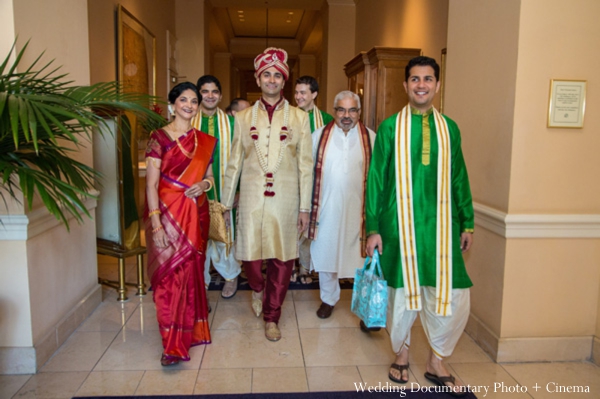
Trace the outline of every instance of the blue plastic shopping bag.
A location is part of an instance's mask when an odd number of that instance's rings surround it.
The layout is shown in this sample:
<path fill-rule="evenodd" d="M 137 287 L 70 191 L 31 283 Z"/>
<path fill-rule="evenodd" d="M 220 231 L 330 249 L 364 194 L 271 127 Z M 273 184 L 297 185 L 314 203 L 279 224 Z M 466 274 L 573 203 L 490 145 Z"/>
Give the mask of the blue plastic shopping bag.
<path fill-rule="evenodd" d="M 387 306 L 388 300 L 387 283 L 383 276 L 379 260 L 379 254 L 376 248 L 372 258 L 367 257 L 362 269 L 357 269 L 355 275 L 352 299 L 351 311 L 359 317 L 363 321 L 367 328 L 378 327 L 386 327 L 386 322 Z"/>

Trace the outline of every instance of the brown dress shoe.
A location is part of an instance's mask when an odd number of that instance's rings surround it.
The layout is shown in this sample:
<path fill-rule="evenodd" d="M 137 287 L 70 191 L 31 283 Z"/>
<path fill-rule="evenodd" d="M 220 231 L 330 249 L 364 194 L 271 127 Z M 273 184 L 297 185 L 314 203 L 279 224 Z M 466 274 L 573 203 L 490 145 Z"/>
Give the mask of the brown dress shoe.
<path fill-rule="evenodd" d="M 281 338 L 281 332 L 276 323 L 272 322 L 267 322 L 265 325 L 265 334 L 266 338 L 270 341 L 279 341 Z"/>
<path fill-rule="evenodd" d="M 316 313 L 319 318 L 324 319 L 329 318 L 331 315 L 334 308 L 334 306 L 329 305 L 323 302 L 322 302 L 319 308 Z"/>

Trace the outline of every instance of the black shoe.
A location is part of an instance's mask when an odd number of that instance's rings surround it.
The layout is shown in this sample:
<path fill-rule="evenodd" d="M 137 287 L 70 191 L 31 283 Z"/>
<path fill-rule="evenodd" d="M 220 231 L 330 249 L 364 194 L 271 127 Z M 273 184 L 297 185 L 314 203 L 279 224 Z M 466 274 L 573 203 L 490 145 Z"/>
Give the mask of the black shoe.
<path fill-rule="evenodd" d="M 334 306 L 329 305 L 323 302 L 322 303 L 316 313 L 319 318 L 324 319 L 329 318 L 331 315 L 334 308 Z"/>
<path fill-rule="evenodd" d="M 382 329 L 379 327 L 370 327 L 372 328 L 367 327 L 363 321 L 361 319 L 360 323 L 360 327 L 361 331 L 367 333 L 380 331 Z"/>

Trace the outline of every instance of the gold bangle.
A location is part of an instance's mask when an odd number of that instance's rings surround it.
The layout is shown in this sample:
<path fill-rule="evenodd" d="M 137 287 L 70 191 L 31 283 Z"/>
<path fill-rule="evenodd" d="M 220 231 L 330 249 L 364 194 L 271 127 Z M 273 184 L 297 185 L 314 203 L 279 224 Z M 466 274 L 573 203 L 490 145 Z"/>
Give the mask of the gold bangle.
<path fill-rule="evenodd" d="M 163 226 L 161 225 L 157 227 L 153 229 L 152 228 L 152 233 L 155 233 L 163 229 Z"/>
<path fill-rule="evenodd" d="M 151 210 L 148 214 L 148 217 L 150 217 L 156 214 L 160 215 L 161 213 L 162 212 L 158 209 L 153 209 L 155 210 Z"/>
<path fill-rule="evenodd" d="M 203 191 L 206 192 L 207 192 L 211 190 L 213 186 L 213 185 L 212 181 L 208 179 L 204 179 L 203 182 L 207 182 L 209 185 L 209 187 L 205 190 Z"/>

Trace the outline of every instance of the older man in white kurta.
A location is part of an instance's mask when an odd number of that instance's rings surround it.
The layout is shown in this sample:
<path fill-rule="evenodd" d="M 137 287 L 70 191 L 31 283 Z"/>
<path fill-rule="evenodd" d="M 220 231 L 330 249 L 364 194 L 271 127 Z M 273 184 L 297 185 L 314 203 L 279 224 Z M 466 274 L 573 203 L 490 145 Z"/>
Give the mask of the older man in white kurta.
<path fill-rule="evenodd" d="M 356 94 L 349 91 L 343 91 L 337 95 L 334 101 L 335 112 L 333 121 L 313 133 L 313 157 L 315 164 L 314 174 L 315 178 L 309 232 L 309 237 L 313 240 L 310 247 L 311 267 L 319 273 L 321 305 L 317 311 L 317 316 L 321 318 L 329 318 L 340 297 L 339 278 L 354 277 L 356 269 L 362 267 L 364 260 L 365 229 L 364 216 L 365 183 L 370 161 L 371 149 L 375 139 L 375 133 L 360 122 L 360 99 Z"/>

